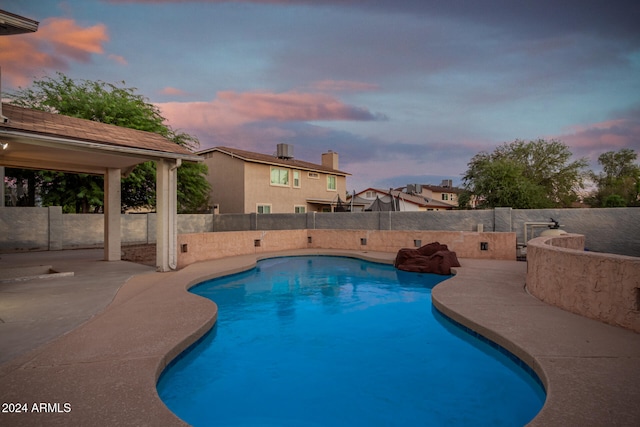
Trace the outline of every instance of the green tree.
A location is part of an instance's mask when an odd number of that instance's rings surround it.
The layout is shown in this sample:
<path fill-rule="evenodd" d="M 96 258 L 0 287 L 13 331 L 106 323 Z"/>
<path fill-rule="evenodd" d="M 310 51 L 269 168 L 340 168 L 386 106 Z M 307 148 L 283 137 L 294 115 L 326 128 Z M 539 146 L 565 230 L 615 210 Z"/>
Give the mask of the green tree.
<path fill-rule="evenodd" d="M 616 194 L 613 194 L 606 197 L 603 202 L 603 207 L 626 207 L 627 205 L 625 200 L 620 195 Z"/>
<path fill-rule="evenodd" d="M 100 81 L 74 80 L 58 72 L 55 78 L 49 77 L 34 81 L 31 88 L 21 89 L 10 95 L 12 103 L 19 106 L 51 112 L 159 134 L 180 145 L 192 150 L 200 145 L 196 137 L 174 130 L 166 124 L 158 108 L 149 102 L 133 88 L 126 87 L 124 81 L 117 85 Z M 43 205 L 63 204 L 65 211 L 88 212 L 101 210 L 103 197 L 103 177 L 75 173 L 75 178 L 69 178 L 66 174 L 58 172 L 41 172 L 46 183 L 41 192 Z M 178 170 L 179 211 L 198 211 L 206 208 L 209 186 L 205 178 L 207 170 L 205 164 L 185 162 Z M 122 209 L 155 205 L 155 162 L 148 162 L 138 166 L 122 180 Z"/>
<path fill-rule="evenodd" d="M 640 166 L 636 164 L 637 156 L 636 152 L 631 149 L 625 148 L 617 151 L 611 151 L 601 154 L 598 159 L 598 163 L 602 166 L 602 171 L 598 174 L 591 172 L 591 178 L 597 187 L 589 201 L 592 206 L 601 207 L 609 207 L 640 206 Z"/>
<path fill-rule="evenodd" d="M 480 208 L 509 207 L 524 209 L 560 207 L 567 207 L 578 198 L 577 191 L 584 186 L 582 169 L 587 165 L 586 159 L 570 161 L 572 155 L 567 146 L 558 140 L 547 141 L 540 139 L 527 142 L 519 140 L 499 146 L 491 153 L 481 152 L 474 156 L 468 164 L 468 168 L 463 178 L 463 187 L 478 199 Z"/>

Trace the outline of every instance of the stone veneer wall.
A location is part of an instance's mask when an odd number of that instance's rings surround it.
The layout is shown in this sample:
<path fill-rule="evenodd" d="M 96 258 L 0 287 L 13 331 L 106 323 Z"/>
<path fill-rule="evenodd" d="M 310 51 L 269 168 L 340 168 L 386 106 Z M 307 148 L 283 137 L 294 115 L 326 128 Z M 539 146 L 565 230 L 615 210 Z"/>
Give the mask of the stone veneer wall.
<path fill-rule="evenodd" d="M 577 314 L 610 324 L 623 327 L 640 333 L 640 258 L 584 251 L 585 236 L 573 234 L 535 238 L 528 243 L 526 285 L 529 292 L 544 302 Z"/>
<path fill-rule="evenodd" d="M 259 231 L 250 231 L 183 234 L 178 236 L 178 269 L 195 262 L 232 256 L 298 249 L 324 249 L 351 250 L 393 253 L 404 247 L 417 247 L 436 241 L 445 244 L 461 258 L 496 259 L 516 260 L 515 233 L 489 233 L 433 231 L 383 231 L 361 230 L 285 230 Z"/>

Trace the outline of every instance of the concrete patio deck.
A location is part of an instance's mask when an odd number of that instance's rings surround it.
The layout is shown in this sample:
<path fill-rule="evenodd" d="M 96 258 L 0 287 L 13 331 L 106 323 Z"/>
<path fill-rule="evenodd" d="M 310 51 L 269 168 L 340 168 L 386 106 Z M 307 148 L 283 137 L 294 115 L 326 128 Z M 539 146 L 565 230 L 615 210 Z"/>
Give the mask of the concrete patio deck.
<path fill-rule="evenodd" d="M 255 264 L 257 256 L 251 255 L 198 263 L 175 272 L 157 273 L 150 267 L 124 262 L 100 262 L 101 251 L 66 251 L 0 255 L 0 266 L 51 264 L 59 271 L 74 271 L 75 276 L 35 280 L 0 286 L 0 403 L 27 404 L 27 413 L 0 413 L 0 425 L 106 425 L 159 426 L 184 425 L 158 398 L 155 386 L 158 376 L 171 360 L 212 326 L 217 316 L 216 304 L 185 291 L 189 286 L 211 277 L 243 270 Z M 565 426 L 640 425 L 640 334 L 587 319 L 545 304 L 525 292 L 526 262 L 462 260 L 456 276 L 438 285 L 433 292 L 433 303 L 445 314 L 507 348 L 535 369 L 547 387 L 547 402 L 531 426 Z M 391 262 L 396 254 L 334 251 L 304 250 L 269 255 L 346 254 L 380 262 Z"/>

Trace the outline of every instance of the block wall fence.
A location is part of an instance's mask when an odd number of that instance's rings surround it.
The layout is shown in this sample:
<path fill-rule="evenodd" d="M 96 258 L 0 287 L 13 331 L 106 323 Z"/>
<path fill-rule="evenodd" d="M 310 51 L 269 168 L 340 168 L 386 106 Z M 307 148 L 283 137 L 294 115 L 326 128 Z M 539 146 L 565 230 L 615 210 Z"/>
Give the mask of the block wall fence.
<path fill-rule="evenodd" d="M 432 211 L 426 212 L 365 212 L 341 213 L 272 214 L 267 215 L 249 214 L 190 214 L 178 215 L 178 234 L 185 234 L 236 231 L 315 230 L 424 231 L 505 232 L 515 233 L 517 243 L 523 245 L 525 235 L 525 223 L 546 222 L 553 218 L 559 222 L 563 231 L 585 235 L 585 248 L 590 251 L 603 252 L 640 257 L 640 208 L 519 210 L 508 208 L 497 208 L 490 210 Z M 99 214 L 63 214 L 60 207 L 30 208 L 0 207 L 0 252 L 35 251 L 103 247 L 103 216 Z M 156 214 L 122 214 L 122 245 L 155 243 Z M 527 239 L 538 236 L 545 226 L 526 226 Z"/>

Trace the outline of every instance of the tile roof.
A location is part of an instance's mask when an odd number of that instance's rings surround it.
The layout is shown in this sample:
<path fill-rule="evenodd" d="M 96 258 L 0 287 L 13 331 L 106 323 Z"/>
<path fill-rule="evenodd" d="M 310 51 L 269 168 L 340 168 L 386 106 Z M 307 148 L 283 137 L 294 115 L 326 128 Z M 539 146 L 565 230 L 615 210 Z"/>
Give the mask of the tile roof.
<path fill-rule="evenodd" d="M 284 166 L 296 169 L 324 172 L 339 175 L 350 175 L 349 173 L 327 167 L 323 165 L 307 162 L 295 159 L 285 159 L 279 158 L 274 155 L 263 154 L 226 147 L 214 147 L 214 148 L 201 151 L 196 154 L 201 155 L 216 151 L 240 158 L 241 159 L 249 162 L 253 162 Z"/>
<path fill-rule="evenodd" d="M 10 120 L 3 123 L 0 119 L 0 130 L 25 132 L 29 134 L 67 139 L 105 145 L 155 151 L 195 157 L 195 154 L 186 148 L 181 146 L 158 134 L 73 117 L 25 108 L 3 103 L 1 113 Z"/>

